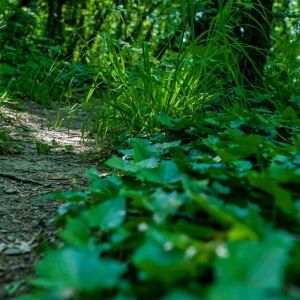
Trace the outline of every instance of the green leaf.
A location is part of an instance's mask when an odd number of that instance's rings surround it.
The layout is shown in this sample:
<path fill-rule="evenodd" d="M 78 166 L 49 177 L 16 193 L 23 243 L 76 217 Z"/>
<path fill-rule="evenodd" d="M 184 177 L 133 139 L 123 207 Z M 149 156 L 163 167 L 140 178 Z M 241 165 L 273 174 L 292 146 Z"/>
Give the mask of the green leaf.
<path fill-rule="evenodd" d="M 230 122 L 230 127 L 234 129 L 235 128 L 237 128 L 242 125 L 246 123 L 242 120 L 240 119 L 233 121 Z"/>
<path fill-rule="evenodd" d="M 164 143 L 161 145 L 163 149 L 169 149 L 173 147 L 177 147 L 180 146 L 181 142 L 180 140 L 178 141 L 168 142 Z"/>
<path fill-rule="evenodd" d="M 161 299 L 162 300 L 199 300 L 199 297 L 191 293 L 184 290 L 176 289 L 174 290 Z"/>
<path fill-rule="evenodd" d="M 120 178 L 115 175 L 110 176 L 105 178 L 100 178 L 97 174 L 97 178 L 94 179 L 89 187 L 90 193 L 91 191 L 91 196 L 102 202 L 117 195 L 121 187 L 122 182 L 121 182 Z"/>
<path fill-rule="evenodd" d="M 296 150 L 299 154 L 300 152 L 300 135 L 297 135 L 297 138 L 295 139 L 294 140 L 296 148 Z"/>
<path fill-rule="evenodd" d="M 170 161 L 164 161 L 157 167 L 159 168 L 151 169 L 139 169 L 137 176 L 140 180 L 164 185 L 166 184 L 175 183 L 179 181 L 183 178 L 183 175 L 179 173 L 179 172 L 178 168 L 176 164 Z"/>
<path fill-rule="evenodd" d="M 114 156 L 106 161 L 105 164 L 106 165 L 112 168 L 123 171 L 135 173 L 137 170 L 136 166 L 134 165 L 132 161 L 127 161 L 120 158 L 114 155 Z"/>
<path fill-rule="evenodd" d="M 249 239 L 254 241 L 258 241 L 258 236 L 256 232 L 255 232 L 249 227 L 241 222 L 234 216 L 227 212 L 222 209 L 222 206 L 216 204 L 221 203 L 222 202 L 200 191 L 195 191 L 194 185 L 187 181 L 184 181 L 183 184 L 187 195 L 197 203 L 201 209 L 211 216 L 214 219 L 221 224 L 225 226 L 230 226 L 230 229 L 228 233 L 228 237 L 232 240 L 238 240 Z"/>
<path fill-rule="evenodd" d="M 161 124 L 165 125 L 170 128 L 174 127 L 174 122 L 176 122 L 176 119 L 174 119 L 165 114 L 166 113 L 161 112 L 157 115 L 157 119 Z"/>
<path fill-rule="evenodd" d="M 298 119 L 297 113 L 295 111 L 291 106 L 288 106 L 284 111 L 283 115 L 284 117 L 289 119 L 293 121 L 297 121 Z"/>
<path fill-rule="evenodd" d="M 295 206 L 293 201 L 291 192 L 290 191 L 283 188 L 274 180 L 267 174 L 265 172 L 261 173 L 261 174 L 255 171 L 249 171 L 247 176 L 250 184 L 255 187 L 260 189 L 273 196 L 275 200 L 276 205 L 284 212 L 287 213 L 291 213 L 295 212 Z"/>
<path fill-rule="evenodd" d="M 87 194 L 83 192 L 75 191 L 63 191 L 65 192 L 60 192 L 52 193 L 45 195 L 41 196 L 40 199 L 50 199 L 63 200 L 71 202 L 75 202 L 86 201 L 88 198 Z"/>
<path fill-rule="evenodd" d="M 150 158 L 159 157 L 159 153 L 151 151 L 148 151 L 148 145 L 142 142 L 142 141 L 138 141 L 134 143 L 134 162 L 140 162 Z"/>
<path fill-rule="evenodd" d="M 107 230 L 115 228 L 121 225 L 125 219 L 126 213 L 126 201 L 124 197 L 120 195 L 116 198 L 107 201 L 94 207 L 90 210 L 83 213 L 83 216 L 87 223 L 92 227 L 99 227 L 103 230 Z"/>
<path fill-rule="evenodd" d="M 38 153 L 49 153 L 51 151 L 51 147 L 47 144 L 42 142 L 36 142 L 36 148 Z"/>
<path fill-rule="evenodd" d="M 132 257 L 132 261 L 137 268 L 145 273 L 148 277 L 161 280 L 163 282 L 169 282 L 176 281 L 183 278 L 187 276 L 187 272 L 189 268 L 189 265 L 185 259 L 184 255 L 185 254 L 177 250 L 167 249 L 165 250 L 162 245 L 156 243 L 149 239 L 141 246 L 136 250 Z"/>
<path fill-rule="evenodd" d="M 207 118 L 203 120 L 210 124 L 218 126 L 220 125 L 220 122 L 215 119 L 211 118 Z"/>
<path fill-rule="evenodd" d="M 222 162 L 234 162 L 240 160 L 242 158 L 241 156 L 238 148 L 233 148 L 231 149 L 218 149 L 217 152 L 218 156 L 221 158 Z"/>
<path fill-rule="evenodd" d="M 1 131 L 0 129 L 0 140 L 5 141 L 3 142 L 8 142 L 10 140 L 9 133 L 6 131 Z"/>
<path fill-rule="evenodd" d="M 243 136 L 238 134 L 231 130 L 228 130 L 228 135 L 236 144 L 228 148 L 220 148 L 216 151 L 221 158 L 223 162 L 232 162 L 249 157 L 257 153 L 259 149 L 259 145 L 261 140 L 260 136 L 251 134 L 248 136 Z"/>
<path fill-rule="evenodd" d="M 240 145 L 248 145 L 255 148 L 258 146 L 261 140 L 261 139 L 259 135 L 251 134 L 247 136 L 243 136 L 234 132 L 233 130 L 228 130 L 228 135 L 232 140 L 236 142 Z"/>
<path fill-rule="evenodd" d="M 75 148 L 73 147 L 75 146 L 69 145 L 65 145 L 65 149 L 69 152 L 73 152 Z"/>
<path fill-rule="evenodd" d="M 217 235 L 217 230 L 211 227 L 207 226 L 198 226 L 194 224 L 189 221 L 184 220 L 186 219 L 180 218 L 179 221 L 175 223 L 173 228 L 177 231 L 183 234 L 185 234 L 193 238 L 198 239 L 204 240 L 211 239 Z"/>
<path fill-rule="evenodd" d="M 171 192 L 172 193 L 167 193 L 161 189 L 158 189 L 150 196 L 155 200 L 147 202 L 146 203 L 147 208 L 151 210 L 153 213 L 153 218 L 155 222 L 160 224 L 160 223 L 164 222 L 165 218 L 170 215 L 174 215 L 178 210 L 181 205 L 182 205 L 184 201 L 182 197 L 175 191 Z"/>
<path fill-rule="evenodd" d="M 85 222 L 79 218 L 68 218 L 64 229 L 60 232 L 60 236 L 64 241 L 70 245 L 80 248 L 85 249 L 88 247 L 88 242 L 89 238 L 90 230 L 86 222 Z"/>
<path fill-rule="evenodd" d="M 112 259 L 99 258 L 98 252 L 89 252 L 68 247 L 62 249 L 49 251 L 43 261 L 37 265 L 36 272 L 40 279 L 32 280 L 33 284 L 47 288 L 54 289 L 70 288 L 80 293 L 83 292 L 89 293 L 112 288 L 119 284 L 121 276 L 125 273 L 126 269 L 124 264 Z"/>
<path fill-rule="evenodd" d="M 212 187 L 217 193 L 224 194 L 229 194 L 230 192 L 230 188 L 228 187 L 223 186 L 223 185 L 216 181 L 214 181 Z"/>
<path fill-rule="evenodd" d="M 238 242 L 230 242 L 224 246 L 220 246 L 217 250 L 218 257 L 215 262 L 216 284 L 213 285 L 208 297 L 209 300 L 222 299 L 230 300 L 233 299 L 274 299 L 269 297 L 269 293 L 271 289 L 276 290 L 282 290 L 284 283 L 284 273 L 289 257 L 289 252 L 293 244 L 293 239 L 288 233 L 282 232 L 269 232 L 265 239 L 260 243 L 255 243 L 250 241 Z"/>
<path fill-rule="evenodd" d="M 143 160 L 137 163 L 136 162 L 136 166 L 140 169 L 146 168 L 147 169 L 153 169 L 158 167 L 158 162 L 156 158 L 152 157 L 151 158 Z"/>
<path fill-rule="evenodd" d="M 99 179 L 99 173 L 97 169 L 95 168 L 97 167 L 91 167 L 91 168 L 85 171 L 85 176 L 90 179 L 93 180 L 95 180 Z"/>

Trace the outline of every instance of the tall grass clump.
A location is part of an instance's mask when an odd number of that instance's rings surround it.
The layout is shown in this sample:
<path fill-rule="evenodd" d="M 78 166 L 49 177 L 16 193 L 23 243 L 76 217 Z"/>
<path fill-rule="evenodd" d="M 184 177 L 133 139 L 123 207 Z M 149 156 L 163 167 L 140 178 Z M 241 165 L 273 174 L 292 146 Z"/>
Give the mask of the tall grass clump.
<path fill-rule="evenodd" d="M 219 3 L 219 13 L 212 21 L 209 29 L 198 36 L 195 36 L 194 25 L 194 13 L 193 1 L 182 3 L 183 28 L 174 33 L 177 45 L 175 49 L 168 49 L 160 60 L 153 56 L 152 45 L 147 41 L 136 43 L 132 43 L 116 40 L 108 34 L 96 37 L 96 47 L 90 49 L 89 42 L 84 41 L 85 59 L 95 68 L 94 83 L 91 87 L 85 101 L 86 107 L 92 108 L 93 115 L 89 116 L 86 128 L 93 128 L 98 137 L 102 137 L 109 131 L 119 131 L 125 129 L 132 132 L 145 131 L 149 133 L 159 130 L 158 116 L 168 115 L 173 118 L 179 118 L 200 112 L 207 103 L 212 101 L 221 106 L 228 104 L 232 105 L 235 100 L 243 104 L 247 102 L 244 89 L 245 81 L 239 67 L 239 57 L 243 56 L 253 63 L 246 50 L 251 45 L 246 45 L 234 38 L 232 34 L 237 7 L 233 7 L 233 1 L 227 1 L 225 6 Z"/>
<path fill-rule="evenodd" d="M 247 80 L 240 70 L 240 61 L 242 56 L 255 66 L 248 53 L 253 46 L 245 44 L 235 37 L 237 15 L 245 4 L 237 4 L 232 1 L 218 2 L 219 8 L 218 14 L 213 18 L 208 29 L 197 35 L 195 29 L 195 15 L 196 9 L 194 1 L 182 1 L 179 9 L 181 21 L 170 36 L 162 55 L 157 54 L 157 44 L 162 41 L 160 36 L 142 41 L 116 39 L 109 27 L 109 23 L 104 23 L 105 30 L 88 40 L 83 36 L 84 28 L 75 29 L 66 43 L 60 47 L 49 47 L 49 59 L 45 56 L 40 65 L 35 62 L 30 62 L 30 74 L 24 71 L 16 83 L 24 93 L 39 102 L 48 103 L 54 100 L 55 106 L 70 106 L 64 118 L 71 118 L 77 108 L 84 108 L 89 115 L 83 122 L 83 132 L 91 131 L 96 134 L 96 140 L 100 142 L 107 133 L 117 134 L 125 128 L 128 132 L 135 133 L 140 132 L 153 133 L 159 131 L 166 115 L 172 118 L 179 118 L 202 112 L 206 105 L 212 103 L 216 106 L 224 107 L 224 104 L 234 106 L 236 102 L 243 105 L 247 104 L 247 96 L 245 90 Z M 77 37 L 82 46 L 73 50 L 77 53 L 74 62 L 71 57 L 60 58 L 61 51 Z M 76 95 L 84 95 L 84 101 L 75 104 L 70 99 L 77 101 Z"/>

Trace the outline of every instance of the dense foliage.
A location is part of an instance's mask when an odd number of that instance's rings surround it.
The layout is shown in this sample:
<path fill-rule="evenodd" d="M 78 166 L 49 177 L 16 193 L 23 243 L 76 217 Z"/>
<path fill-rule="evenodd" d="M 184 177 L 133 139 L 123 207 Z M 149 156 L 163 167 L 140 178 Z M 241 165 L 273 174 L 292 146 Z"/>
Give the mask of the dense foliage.
<path fill-rule="evenodd" d="M 1 101 L 33 99 L 45 105 L 54 106 L 58 109 L 68 107 L 67 118 L 71 119 L 78 109 L 87 111 L 88 116 L 83 122 L 83 134 L 94 134 L 97 142 L 110 139 L 114 155 L 104 163 L 105 174 L 99 175 L 95 168 L 85 171 L 91 183 L 85 191 L 58 192 L 45 197 L 65 201 L 55 220 L 60 229 L 58 242 L 45 250 L 45 258 L 36 266 L 36 277 L 29 280 L 35 288 L 32 293 L 18 299 L 168 299 L 299 299 L 300 253 L 299 243 L 300 221 L 300 138 L 299 127 L 300 53 L 299 4 L 295 1 L 133 1 L 73 1 L 67 0 L 53 1 L 7 0 L 0 3 L 0 14 L 3 19 L 0 70 Z M 4 131 L 0 137 L 5 143 L 10 138 Z"/>
<path fill-rule="evenodd" d="M 96 169 L 87 170 L 86 175 L 92 182 L 85 192 L 62 192 L 45 196 L 68 201 L 60 210 L 60 215 L 56 220 L 65 222 L 64 230 L 60 231 L 61 244 L 59 248 L 51 251 L 37 268 L 37 278 L 31 282 L 47 290 L 21 299 L 130 299 L 200 299 L 237 299 L 243 297 L 250 299 L 293 299 L 299 274 L 298 262 L 300 255 L 297 239 L 300 230 L 299 181 L 300 154 L 299 119 L 291 106 L 282 111 L 272 112 L 265 108 L 257 108 L 251 112 L 241 109 L 235 114 L 210 112 L 185 119 L 173 119 L 164 115 L 157 116 L 160 123 L 169 130 L 169 135 L 160 134 L 150 138 L 132 138 L 128 140 L 128 147 L 118 150 L 120 156 L 116 155 L 106 161 L 105 165 L 116 170 L 100 179 Z"/>

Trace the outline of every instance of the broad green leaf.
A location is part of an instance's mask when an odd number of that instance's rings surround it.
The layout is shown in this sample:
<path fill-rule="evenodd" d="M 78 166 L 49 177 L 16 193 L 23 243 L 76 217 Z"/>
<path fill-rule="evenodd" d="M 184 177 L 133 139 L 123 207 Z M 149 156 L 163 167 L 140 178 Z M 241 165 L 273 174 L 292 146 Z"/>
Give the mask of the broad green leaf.
<path fill-rule="evenodd" d="M 202 141 L 202 143 L 212 149 L 215 149 L 215 145 L 218 141 L 219 143 L 219 137 L 212 135 L 208 135 L 208 137 L 207 138 L 203 138 Z"/>
<path fill-rule="evenodd" d="M 36 148 L 38 153 L 50 153 L 51 149 L 51 148 L 48 144 L 41 142 L 36 142 Z"/>
<path fill-rule="evenodd" d="M 151 158 L 143 160 L 137 163 L 136 162 L 136 166 L 138 169 L 142 168 L 141 169 L 145 168 L 148 169 L 153 169 L 158 167 L 158 162 L 156 158 L 152 157 Z"/>
<path fill-rule="evenodd" d="M 199 300 L 199 297 L 187 291 L 178 289 L 176 289 L 174 290 L 161 299 L 162 300 Z"/>
<path fill-rule="evenodd" d="M 135 173 L 137 170 L 136 166 L 134 165 L 132 161 L 127 161 L 120 158 L 114 155 L 109 159 L 105 162 L 105 165 L 118 170 Z"/>
<path fill-rule="evenodd" d="M 247 136 L 243 136 L 234 132 L 233 130 L 228 130 L 228 136 L 234 141 L 240 145 L 247 145 L 250 147 L 251 151 L 254 151 L 255 153 L 255 149 L 257 149 L 261 139 L 259 135 L 251 134 Z"/>
<path fill-rule="evenodd" d="M 257 289 L 247 285 L 239 283 L 233 283 L 229 284 L 226 282 L 222 282 L 213 285 L 213 288 L 206 299 L 207 300 L 220 300 L 218 299 L 227 300 L 239 299 L 248 300 L 257 300 L 255 299 L 264 300 L 288 300 L 287 298 L 283 298 L 279 296 L 275 298 L 270 295 L 271 291 L 266 291 L 262 289 Z"/>
<path fill-rule="evenodd" d="M 134 162 L 140 162 L 144 160 L 156 157 L 159 157 L 159 153 L 151 151 L 148 150 L 148 145 L 140 141 L 138 141 L 134 143 Z"/>
<path fill-rule="evenodd" d="M 234 299 L 273 299 L 269 293 L 272 290 L 282 290 L 284 282 L 284 273 L 289 257 L 289 252 L 293 244 L 293 240 L 290 234 L 283 232 L 269 232 L 261 243 L 257 243 L 249 241 L 237 242 L 231 242 L 217 249 L 217 253 L 218 257 L 215 262 L 216 283 L 212 287 L 208 297 L 209 300 L 217 300 L 222 295 L 224 295 L 220 298 L 229 300 Z M 223 292 L 225 287 L 226 293 Z"/>
<path fill-rule="evenodd" d="M 65 145 L 65 149 L 69 152 L 73 152 L 75 149 L 73 145 Z"/>
<path fill-rule="evenodd" d="M 224 226 L 230 226 L 231 228 L 228 233 L 229 238 L 233 240 L 238 240 L 249 239 L 254 241 L 258 241 L 258 236 L 256 232 L 255 232 L 249 227 L 241 222 L 234 216 L 227 212 L 222 209 L 222 206 L 218 206 L 216 201 L 213 202 L 214 198 L 210 196 L 203 193 L 195 193 L 189 183 L 184 182 L 184 187 L 187 195 L 197 203 L 201 209 L 209 215 L 218 222 Z"/>
<path fill-rule="evenodd" d="M 165 192 L 161 189 L 157 189 L 155 193 L 151 194 L 151 199 L 155 199 L 152 201 L 148 201 L 148 202 L 145 200 L 147 208 L 151 210 L 153 213 L 153 218 L 155 222 L 159 224 L 165 221 L 165 218 L 169 215 L 173 215 L 177 212 L 179 208 L 184 202 L 183 198 L 175 191 L 168 193 Z"/>
<path fill-rule="evenodd" d="M 132 257 L 132 261 L 135 266 L 141 271 L 146 273 L 148 277 L 161 280 L 163 282 L 171 282 L 179 280 L 188 276 L 188 270 L 190 267 L 185 258 L 184 253 L 177 250 L 170 249 L 165 246 L 165 250 L 162 245 L 160 245 L 149 239 L 145 241 L 145 243 L 136 250 Z"/>
<path fill-rule="evenodd" d="M 257 153 L 259 149 L 259 145 L 261 140 L 260 136 L 251 134 L 248 136 L 243 136 L 234 132 L 233 130 L 228 130 L 228 136 L 236 143 L 228 148 L 224 148 L 217 145 L 219 149 L 217 149 L 217 153 L 221 158 L 223 162 L 232 162 L 240 160 L 248 157 L 253 155 Z"/>
<path fill-rule="evenodd" d="M 56 289 L 37 292 L 15 298 L 15 300 L 42 300 L 40 299 L 47 300 L 62 300 L 62 296 L 66 290 L 68 294 L 73 294 L 71 293 L 76 292 L 71 289 L 66 288 L 64 289 Z"/>
<path fill-rule="evenodd" d="M 85 292 L 89 293 L 112 288 L 119 284 L 121 276 L 125 273 L 126 269 L 124 264 L 115 260 L 103 258 L 99 258 L 99 252 L 90 252 L 76 249 L 69 247 L 67 247 L 62 249 L 49 251 L 43 261 L 37 265 L 36 270 L 39 279 L 34 280 L 32 281 L 35 285 L 53 289 L 71 288 L 80 293 Z"/>
<path fill-rule="evenodd" d="M 294 139 L 294 141 L 296 148 L 296 150 L 299 154 L 300 152 L 300 135 L 297 135 L 297 138 Z"/>
<path fill-rule="evenodd" d="M 241 161 L 235 162 L 233 162 L 233 166 L 234 165 L 242 170 L 250 170 L 253 166 L 253 165 L 250 161 L 242 160 Z"/>
<path fill-rule="evenodd" d="M 229 194 L 230 192 L 230 187 L 223 186 L 223 185 L 216 181 L 214 181 L 212 185 L 212 187 L 217 193 L 224 194 Z"/>
<path fill-rule="evenodd" d="M 3 140 L 1 141 L 8 142 L 10 140 L 9 133 L 6 131 L 4 131 L 0 130 L 0 141 Z"/>
<path fill-rule="evenodd" d="M 230 127 L 234 129 L 237 128 L 242 125 L 246 123 L 242 120 L 240 119 L 237 120 L 233 121 L 230 122 Z"/>
<path fill-rule="evenodd" d="M 293 121 L 297 121 L 298 119 L 297 113 L 295 111 L 291 106 L 289 106 L 285 108 L 283 115 L 284 117 L 292 120 Z"/>
<path fill-rule="evenodd" d="M 93 167 L 85 171 L 85 176 L 90 179 L 92 180 L 99 179 L 99 173 L 97 169 L 95 168 L 97 167 Z"/>
<path fill-rule="evenodd" d="M 242 157 L 240 154 L 241 154 L 238 148 L 230 148 L 228 149 L 218 149 L 217 152 L 218 156 L 221 158 L 222 162 L 234 162 L 239 160 L 243 158 Z"/>
<path fill-rule="evenodd" d="M 161 112 L 157 115 L 157 119 L 161 124 L 165 125 L 170 128 L 174 127 L 174 120 L 176 123 L 176 119 L 174 119 L 170 117 L 164 113 L 162 112 Z"/>
<path fill-rule="evenodd" d="M 214 228 L 207 226 L 199 226 L 194 224 L 190 221 L 188 221 L 183 218 L 180 218 L 174 225 L 174 229 L 179 232 L 183 234 L 185 234 L 191 237 L 192 238 L 203 240 L 211 239 L 217 235 L 219 233 Z M 184 216 L 183 214 L 184 217 L 188 216 L 187 212 Z M 192 216 L 189 218 L 192 219 Z"/>
<path fill-rule="evenodd" d="M 119 152 L 123 154 L 126 158 L 132 158 L 134 155 L 134 150 L 132 149 L 127 149 L 125 150 L 118 150 Z"/>
<path fill-rule="evenodd" d="M 259 114 L 257 114 L 256 117 L 258 120 L 264 124 L 270 124 L 270 122 L 265 118 L 261 115 Z"/>
<path fill-rule="evenodd" d="M 172 147 L 172 149 L 170 149 L 170 153 L 173 159 L 177 159 L 181 161 L 186 161 L 186 156 L 184 150 L 183 151 L 182 147 Z"/>
<path fill-rule="evenodd" d="M 224 172 L 226 169 L 225 164 L 221 163 L 210 163 L 212 164 L 204 163 L 195 163 L 192 165 L 192 169 L 200 173 L 201 174 L 223 174 L 224 176 Z"/>
<path fill-rule="evenodd" d="M 126 201 L 124 197 L 120 195 L 116 198 L 114 198 L 98 205 L 87 211 L 83 212 L 83 216 L 86 222 L 92 227 L 99 227 L 103 230 L 107 230 L 115 228 L 121 225 L 125 219 L 126 213 Z"/>
<path fill-rule="evenodd" d="M 72 246 L 84 249 L 88 247 L 88 243 L 90 231 L 90 229 L 86 222 L 79 218 L 71 218 L 69 217 L 66 224 L 64 229 L 60 232 L 60 237 L 67 243 Z"/>
<path fill-rule="evenodd" d="M 299 183 L 300 181 L 300 171 L 299 167 L 300 167 L 298 164 L 293 164 L 292 162 L 288 162 L 285 164 L 280 164 L 273 162 L 275 163 L 271 163 L 271 164 L 267 170 L 270 175 L 271 178 L 276 180 L 277 182 L 282 184 L 291 183 Z"/>
<path fill-rule="evenodd" d="M 180 139 L 179 141 L 167 142 L 162 144 L 162 148 L 164 149 L 168 149 L 172 147 L 176 147 L 180 146 L 181 142 Z"/>
<path fill-rule="evenodd" d="M 122 183 L 120 179 L 120 178 L 115 175 L 114 175 L 104 178 L 99 178 L 99 176 L 98 175 L 96 179 L 94 179 L 89 187 L 92 196 L 99 200 L 103 202 L 109 198 L 111 198 L 115 195 L 119 193 L 118 192 L 121 187 Z"/>
<path fill-rule="evenodd" d="M 207 123 L 218 126 L 220 125 L 220 122 L 215 119 L 211 118 L 208 118 L 204 119 Z"/>
<path fill-rule="evenodd" d="M 40 199 L 51 199 L 62 200 L 71 202 L 75 202 L 86 201 L 88 198 L 87 194 L 83 192 L 77 191 L 63 191 L 65 192 L 60 192 L 52 193 L 45 195 L 41 196 Z"/>
<path fill-rule="evenodd" d="M 176 164 L 170 161 L 164 161 L 157 167 L 159 168 L 151 169 L 139 169 L 137 176 L 140 180 L 164 185 L 166 184 L 175 183 L 183 179 L 183 175 L 179 173 L 179 172 L 178 168 Z"/>
<path fill-rule="evenodd" d="M 250 184 L 255 187 L 260 189 L 273 196 L 275 200 L 276 205 L 284 212 L 287 213 L 293 213 L 295 210 L 294 202 L 293 201 L 291 192 L 288 190 L 283 188 L 274 180 L 267 174 L 264 172 L 260 174 L 257 172 L 253 171 L 249 171 L 247 176 Z"/>

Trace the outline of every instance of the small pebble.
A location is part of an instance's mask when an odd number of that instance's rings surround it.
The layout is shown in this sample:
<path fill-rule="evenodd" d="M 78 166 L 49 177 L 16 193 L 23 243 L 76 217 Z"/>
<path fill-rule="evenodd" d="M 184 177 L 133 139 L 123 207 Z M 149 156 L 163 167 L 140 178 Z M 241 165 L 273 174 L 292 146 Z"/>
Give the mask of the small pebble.
<path fill-rule="evenodd" d="M 18 249 L 14 248 L 9 248 L 11 249 L 7 249 L 2 253 L 5 255 L 17 255 L 21 253 L 22 252 Z"/>
<path fill-rule="evenodd" d="M 6 194 L 16 194 L 19 192 L 15 189 L 11 188 L 7 189 L 5 191 Z"/>

